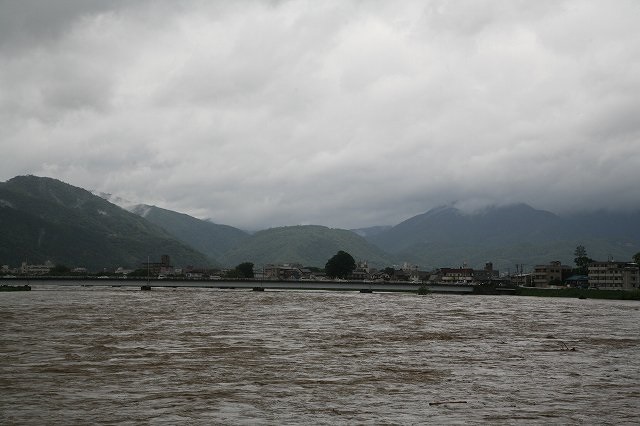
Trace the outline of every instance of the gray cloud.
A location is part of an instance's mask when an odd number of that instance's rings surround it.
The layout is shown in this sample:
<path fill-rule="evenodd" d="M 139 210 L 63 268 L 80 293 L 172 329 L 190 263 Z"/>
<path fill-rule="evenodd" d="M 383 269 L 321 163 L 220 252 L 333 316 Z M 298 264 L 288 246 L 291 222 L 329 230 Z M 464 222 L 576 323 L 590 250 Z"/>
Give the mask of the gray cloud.
<path fill-rule="evenodd" d="M 247 228 L 309 223 L 346 227 L 394 223 L 435 206 L 454 202 L 472 209 L 490 203 L 525 202 L 558 212 L 580 209 L 640 209 L 640 125 L 636 117 L 640 106 L 640 30 L 636 24 L 640 3 L 630 0 L 611 5 L 598 1 L 531 1 L 327 2 L 194 2 L 167 2 L 0 2 L 0 138 L 3 150 L 0 180 L 27 173 L 56 177 L 73 184 Z"/>

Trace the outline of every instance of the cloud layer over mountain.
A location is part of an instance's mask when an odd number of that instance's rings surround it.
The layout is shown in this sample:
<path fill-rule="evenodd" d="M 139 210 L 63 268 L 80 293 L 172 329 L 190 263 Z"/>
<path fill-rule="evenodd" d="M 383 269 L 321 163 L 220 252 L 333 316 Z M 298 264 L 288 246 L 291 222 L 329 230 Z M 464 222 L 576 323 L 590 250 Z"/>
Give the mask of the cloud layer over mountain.
<path fill-rule="evenodd" d="M 640 209 L 640 32 L 640 3 L 634 0 L 604 1 L 409 1 L 405 2 L 311 1 L 161 1 L 115 2 L 67 0 L 50 2 L 0 0 L 0 180 L 21 174 L 47 175 L 77 185 L 244 228 L 310 223 L 342 227 L 395 223 L 438 205 L 455 202 L 468 208 L 521 201 L 556 212 L 603 208 Z"/>

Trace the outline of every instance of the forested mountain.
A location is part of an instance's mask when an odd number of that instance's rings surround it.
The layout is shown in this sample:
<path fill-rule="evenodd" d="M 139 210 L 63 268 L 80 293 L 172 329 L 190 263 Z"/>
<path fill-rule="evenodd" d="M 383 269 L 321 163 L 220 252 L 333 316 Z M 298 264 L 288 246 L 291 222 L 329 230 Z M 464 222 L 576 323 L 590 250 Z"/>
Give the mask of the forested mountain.
<path fill-rule="evenodd" d="M 351 231 L 365 238 L 372 237 L 390 229 L 392 227 L 390 226 L 375 226 L 371 227 L 361 228 L 355 229 L 351 229 Z"/>
<path fill-rule="evenodd" d="M 575 246 L 584 245 L 590 258 L 628 260 L 640 250 L 640 213 L 622 213 L 600 212 L 561 216 L 522 204 L 489 208 L 468 214 L 452 207 L 441 207 L 413 217 L 395 226 L 363 228 L 352 231 L 310 225 L 273 228 L 250 235 L 233 227 L 216 224 L 157 207 L 140 205 L 134 208 L 135 214 L 85 190 L 48 178 L 21 176 L 0 184 L 0 263 L 18 266 L 21 262 L 40 263 L 47 260 L 72 266 L 84 266 L 94 270 L 122 266 L 136 269 L 149 257 L 155 261 L 163 254 L 169 254 L 175 266 L 233 266 L 246 261 L 259 265 L 267 263 L 300 263 L 306 266 L 323 266 L 329 258 L 342 249 L 359 261 L 368 261 L 370 265 L 383 267 L 408 262 L 425 269 L 466 264 L 473 267 L 481 267 L 489 261 L 503 271 L 523 265 L 525 270 L 531 270 L 535 264 L 557 260 L 572 265 Z"/>
<path fill-rule="evenodd" d="M 370 265 L 387 266 L 393 263 L 390 256 L 355 233 L 347 230 L 327 228 L 323 226 L 306 225 L 274 228 L 258 232 L 243 241 L 235 248 L 230 250 L 221 260 L 225 265 L 234 265 L 244 261 L 249 261 L 259 265 L 269 263 L 299 263 L 305 266 L 324 267 L 327 261 L 340 250 L 344 250 L 352 255 L 356 261 L 367 261 Z"/>
<path fill-rule="evenodd" d="M 465 263 L 478 268 L 490 260 L 501 269 L 514 269 L 516 264 L 531 268 L 536 264 L 559 260 L 572 265 L 574 248 L 580 244 L 586 246 L 589 256 L 595 259 L 613 259 L 630 260 L 632 255 L 640 250 L 640 214 L 586 213 L 568 216 L 559 216 L 549 212 L 535 209 L 525 204 L 518 204 L 502 207 L 492 207 L 473 213 L 465 213 L 453 207 L 441 207 L 413 217 L 383 232 L 370 236 L 368 240 L 398 257 L 423 266 L 459 266 Z"/>
<path fill-rule="evenodd" d="M 30 176 L 19 176 L 0 184 L 0 262 L 16 266 L 25 260 L 32 264 L 50 261 L 72 267 L 81 266 L 94 270 L 111 269 L 121 267 L 138 268 L 149 257 L 157 262 L 162 254 L 169 254 L 175 265 L 209 265 L 213 262 L 202 254 L 178 241 L 161 228 L 83 189 L 49 178 Z"/>
<path fill-rule="evenodd" d="M 130 211 L 161 227 L 181 241 L 213 259 L 219 259 L 229 250 L 248 238 L 249 234 L 236 228 L 226 225 L 219 225 L 206 220 L 198 219 L 188 215 L 157 207 L 140 204 L 132 207 Z"/>
<path fill-rule="evenodd" d="M 369 237 L 371 241 L 391 252 L 400 252 L 418 244 L 431 243 L 436 241 L 457 242 L 463 242 L 467 244 L 482 245 L 497 243 L 501 244 L 525 240 L 535 242 L 542 240 L 551 232 L 560 230 L 562 226 L 557 217 L 550 213 L 533 209 L 525 205 L 517 205 L 507 207 L 489 209 L 480 213 L 466 214 L 452 207 L 441 207 L 413 217 L 395 226 L 390 229 Z"/>

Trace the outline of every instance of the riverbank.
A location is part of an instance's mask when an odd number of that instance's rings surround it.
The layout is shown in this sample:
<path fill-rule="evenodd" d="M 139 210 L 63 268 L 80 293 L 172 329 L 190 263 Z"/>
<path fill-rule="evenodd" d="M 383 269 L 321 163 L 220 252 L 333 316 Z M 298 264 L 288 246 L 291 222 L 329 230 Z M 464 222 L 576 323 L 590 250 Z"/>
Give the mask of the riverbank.
<path fill-rule="evenodd" d="M 0 285 L 0 292 L 17 291 L 30 291 L 31 289 L 32 288 L 28 285 L 14 286 L 6 285 L 2 284 L 4 285 Z"/>
<path fill-rule="evenodd" d="M 521 296 L 552 297 L 560 297 L 590 299 L 628 300 L 640 300 L 640 290 L 631 291 L 619 290 L 605 290 L 589 289 L 571 288 L 551 289 L 522 287 L 515 288 L 514 294 Z"/>

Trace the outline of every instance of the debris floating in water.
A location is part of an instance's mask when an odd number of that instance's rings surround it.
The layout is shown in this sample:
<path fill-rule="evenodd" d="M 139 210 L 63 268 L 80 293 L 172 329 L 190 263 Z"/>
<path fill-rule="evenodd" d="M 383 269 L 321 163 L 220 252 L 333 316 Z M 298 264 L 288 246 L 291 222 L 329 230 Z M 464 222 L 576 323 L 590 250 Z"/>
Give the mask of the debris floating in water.
<path fill-rule="evenodd" d="M 564 347 L 562 348 L 561 349 L 561 350 L 566 351 L 574 351 L 576 350 L 575 347 L 569 348 L 565 342 L 561 341 L 560 341 Z"/>
<path fill-rule="evenodd" d="M 468 402 L 466 401 L 461 400 L 458 400 L 454 401 L 446 401 L 430 402 L 429 405 L 435 405 L 452 404 L 465 404 Z"/>

